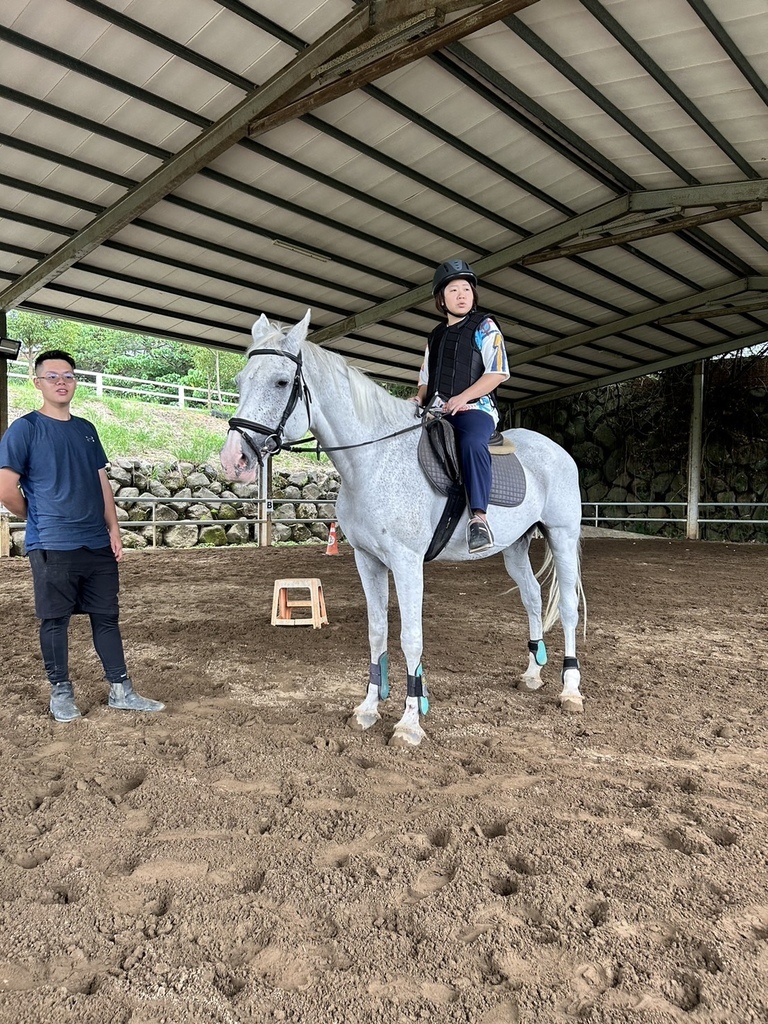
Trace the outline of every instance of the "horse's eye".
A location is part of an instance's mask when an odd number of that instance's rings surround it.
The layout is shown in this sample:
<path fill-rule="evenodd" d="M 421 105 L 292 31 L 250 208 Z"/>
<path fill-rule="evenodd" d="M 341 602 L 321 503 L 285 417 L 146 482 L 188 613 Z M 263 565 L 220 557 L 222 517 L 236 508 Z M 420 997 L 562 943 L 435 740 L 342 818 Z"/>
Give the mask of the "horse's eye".
<path fill-rule="evenodd" d="M 279 379 L 276 383 L 277 388 L 285 388 L 289 386 L 290 382 L 288 379 Z"/>

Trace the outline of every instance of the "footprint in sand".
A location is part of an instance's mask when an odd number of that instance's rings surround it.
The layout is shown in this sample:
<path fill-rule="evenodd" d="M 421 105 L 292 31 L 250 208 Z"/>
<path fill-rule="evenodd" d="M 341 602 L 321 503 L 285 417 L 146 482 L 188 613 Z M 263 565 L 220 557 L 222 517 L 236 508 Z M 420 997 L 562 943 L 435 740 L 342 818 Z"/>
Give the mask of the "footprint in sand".
<path fill-rule="evenodd" d="M 479 1024 L 519 1024 L 520 1020 L 520 1014 L 517 1002 L 513 999 L 509 999 L 488 1010 L 479 1020 Z"/>
<path fill-rule="evenodd" d="M 576 968 L 573 985 L 575 991 L 585 994 L 600 994 L 612 987 L 613 980 L 611 971 L 601 964 L 585 963 Z"/>
<path fill-rule="evenodd" d="M 12 856 L 11 859 L 14 864 L 25 869 L 33 869 L 46 862 L 51 856 L 51 852 L 40 850 L 35 851 L 22 851 Z"/>
<path fill-rule="evenodd" d="M 38 966 L 25 965 L 10 961 L 2 961 L 0 965 L 0 991 L 7 992 L 20 992 L 32 990 L 44 984 L 45 980 L 42 969 Z"/>
<path fill-rule="evenodd" d="M 451 882 L 453 878 L 453 873 L 441 872 L 433 869 L 429 869 L 422 872 L 408 891 L 409 896 L 415 900 L 420 900 L 428 897 L 436 893 Z"/>
<path fill-rule="evenodd" d="M 109 801 L 116 805 L 121 803 L 126 796 L 141 786 L 147 776 L 141 772 L 125 777 L 119 777 L 97 776 L 94 781 L 98 784 Z"/>

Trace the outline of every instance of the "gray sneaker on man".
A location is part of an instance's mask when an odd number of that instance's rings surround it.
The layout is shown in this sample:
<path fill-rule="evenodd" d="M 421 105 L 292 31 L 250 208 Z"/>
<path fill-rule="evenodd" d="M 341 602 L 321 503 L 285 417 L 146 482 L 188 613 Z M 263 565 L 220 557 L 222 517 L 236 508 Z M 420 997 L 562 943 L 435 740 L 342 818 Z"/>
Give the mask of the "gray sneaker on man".
<path fill-rule="evenodd" d="M 53 717 L 57 722 L 66 723 L 81 717 L 81 712 L 75 704 L 73 686 L 71 682 L 68 681 L 52 685 L 49 707 Z"/>
<path fill-rule="evenodd" d="M 122 683 L 110 683 L 108 706 L 114 709 L 142 712 L 160 712 L 166 707 L 162 702 L 143 697 L 134 690 L 131 680 L 126 678 Z"/>

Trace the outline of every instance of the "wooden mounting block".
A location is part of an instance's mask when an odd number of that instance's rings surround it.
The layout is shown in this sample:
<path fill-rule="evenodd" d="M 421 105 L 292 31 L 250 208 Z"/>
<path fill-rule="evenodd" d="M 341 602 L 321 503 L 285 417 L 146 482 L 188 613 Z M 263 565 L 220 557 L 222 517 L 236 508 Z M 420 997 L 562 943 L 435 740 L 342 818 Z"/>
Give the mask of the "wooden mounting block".
<path fill-rule="evenodd" d="M 272 615 L 271 625 L 310 625 L 314 628 L 319 628 L 328 621 L 320 578 L 277 579 L 274 584 Z M 293 611 L 300 608 L 311 608 L 311 616 L 293 617 Z M 308 591 L 307 595 L 298 600 L 290 595 L 290 591 Z"/>

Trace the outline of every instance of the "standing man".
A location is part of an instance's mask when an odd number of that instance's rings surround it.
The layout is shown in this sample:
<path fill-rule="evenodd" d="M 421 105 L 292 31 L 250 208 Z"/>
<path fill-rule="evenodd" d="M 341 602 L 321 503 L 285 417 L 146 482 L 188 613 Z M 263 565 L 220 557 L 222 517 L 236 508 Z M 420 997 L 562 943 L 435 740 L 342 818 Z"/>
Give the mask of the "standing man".
<path fill-rule="evenodd" d="M 114 709 L 147 712 L 163 711 L 164 703 L 139 696 L 128 677 L 118 619 L 119 562 L 123 551 L 115 504 L 106 469 L 108 460 L 93 424 L 69 412 L 76 387 L 74 358 L 62 350 L 48 350 L 36 358 L 34 385 L 42 396 L 42 407 L 14 421 L 0 440 L 0 502 L 16 516 L 27 519 L 26 548 L 32 570 L 36 614 L 40 621 L 40 642 L 45 668 L 51 685 L 50 710 L 56 722 L 68 722 L 80 717 L 68 671 L 68 627 L 71 614 L 89 614 L 95 650 L 100 658 L 109 687 L 108 705 Z"/>

